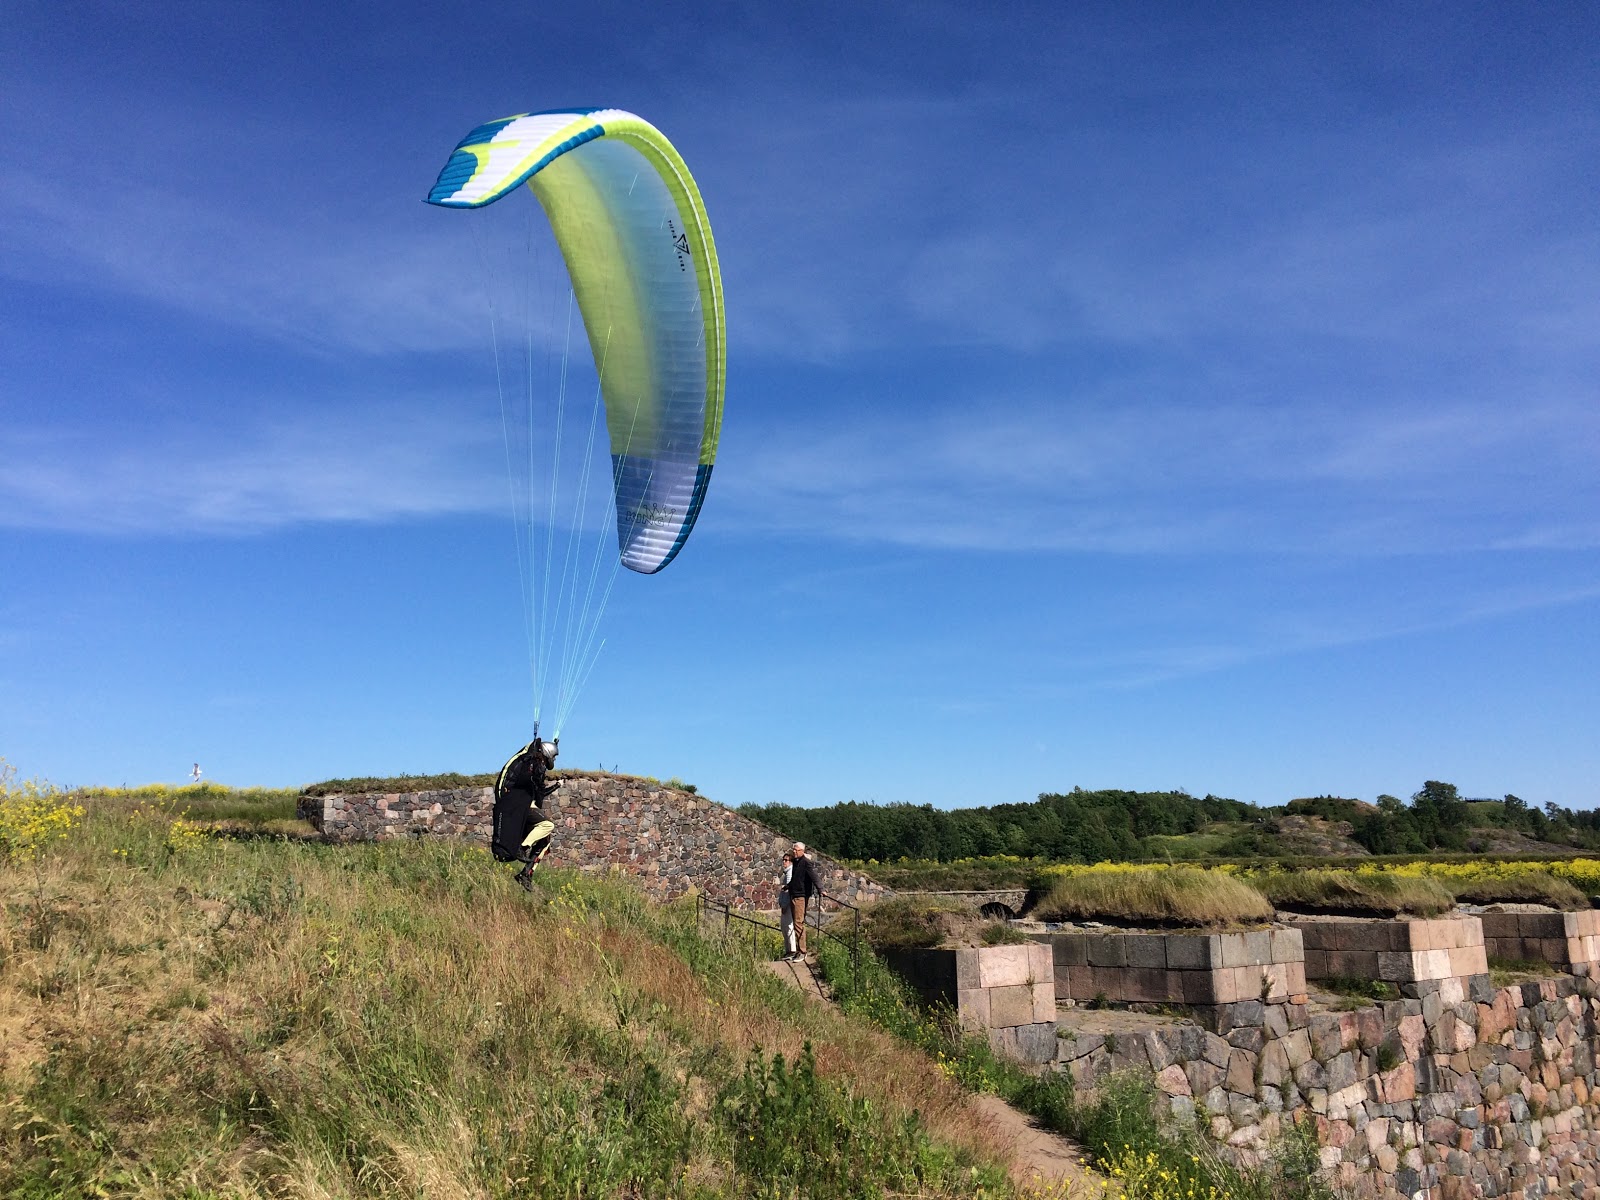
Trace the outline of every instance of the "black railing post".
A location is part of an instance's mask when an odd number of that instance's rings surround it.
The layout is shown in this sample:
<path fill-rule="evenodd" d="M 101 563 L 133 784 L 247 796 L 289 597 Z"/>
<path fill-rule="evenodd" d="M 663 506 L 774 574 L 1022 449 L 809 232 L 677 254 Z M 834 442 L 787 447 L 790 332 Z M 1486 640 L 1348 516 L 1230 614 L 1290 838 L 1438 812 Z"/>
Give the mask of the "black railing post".
<path fill-rule="evenodd" d="M 851 977 L 852 987 L 859 987 L 859 950 L 861 915 L 858 907 L 854 912 L 854 921 L 851 946 Z"/>

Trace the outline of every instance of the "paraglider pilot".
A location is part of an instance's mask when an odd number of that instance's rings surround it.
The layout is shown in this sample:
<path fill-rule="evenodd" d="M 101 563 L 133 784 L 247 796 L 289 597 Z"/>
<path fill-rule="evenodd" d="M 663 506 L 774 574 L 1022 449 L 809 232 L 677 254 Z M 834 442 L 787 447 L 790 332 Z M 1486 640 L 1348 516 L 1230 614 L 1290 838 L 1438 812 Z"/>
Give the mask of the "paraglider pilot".
<path fill-rule="evenodd" d="M 555 789 L 546 782 L 547 773 L 553 765 L 558 752 L 558 742 L 541 742 L 536 731 L 534 739 L 514 754 L 502 769 L 495 784 L 491 850 L 496 861 L 523 863 L 514 879 L 526 889 L 532 890 L 531 875 L 549 849 L 555 826 L 544 810 L 544 802 Z"/>

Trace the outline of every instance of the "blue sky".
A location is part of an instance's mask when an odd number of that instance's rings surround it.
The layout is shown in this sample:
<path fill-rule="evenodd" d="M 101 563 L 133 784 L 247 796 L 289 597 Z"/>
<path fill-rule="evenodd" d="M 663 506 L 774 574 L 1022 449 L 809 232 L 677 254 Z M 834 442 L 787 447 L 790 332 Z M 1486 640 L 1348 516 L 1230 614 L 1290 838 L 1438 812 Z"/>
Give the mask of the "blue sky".
<path fill-rule="evenodd" d="M 526 110 L 600 104 L 638 111 L 670 136 L 698 175 L 718 241 L 730 317 L 727 421 L 711 495 L 689 547 L 663 575 L 621 579 L 607 615 L 607 644 L 563 739 L 563 764 L 684 778 L 721 801 L 1002 803 L 1073 787 L 1183 788 L 1274 804 L 1302 794 L 1408 794 L 1435 777 L 1479 794 L 1587 807 L 1600 800 L 1600 66 L 1600 16 L 1592 6 L 774 5 L 95 5 L 13 1 L 0 52 L 0 754 L 27 774 L 70 785 L 179 780 L 194 760 L 224 783 L 288 786 L 339 775 L 493 769 L 527 733 L 528 671 L 487 322 L 460 216 L 421 203 L 451 148 L 477 122 Z"/>

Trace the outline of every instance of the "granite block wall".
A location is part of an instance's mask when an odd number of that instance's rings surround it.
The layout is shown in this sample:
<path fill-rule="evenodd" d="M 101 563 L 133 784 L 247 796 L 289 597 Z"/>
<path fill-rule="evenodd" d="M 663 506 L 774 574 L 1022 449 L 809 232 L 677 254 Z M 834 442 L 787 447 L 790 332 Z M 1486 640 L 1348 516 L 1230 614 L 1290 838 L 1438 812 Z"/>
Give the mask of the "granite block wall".
<path fill-rule="evenodd" d="M 956 1013 L 961 1027 L 969 1032 L 986 1033 L 996 1050 L 1026 1064 L 1052 1063 L 1056 1054 L 1056 1004 L 1051 951 L 1047 946 L 1032 943 L 973 948 L 885 951 L 884 960 L 931 1006 L 946 1005 Z"/>
<path fill-rule="evenodd" d="M 1482 920 L 1475 916 L 1458 916 L 1429 920 L 1381 920 L 1354 918 L 1338 920 L 1306 921 L 1296 926 L 1304 938 L 1306 978 L 1312 981 L 1342 977 L 1393 982 L 1404 995 L 1414 997 L 1449 986 L 1445 981 L 1468 979 L 1488 972 Z"/>
<path fill-rule="evenodd" d="M 1305 999 L 1304 951 L 1299 930 L 1278 928 L 1216 934 L 1132 932 L 1055 932 L 1033 936 L 1052 950 L 1057 999 L 1082 1003 L 1100 997 L 1116 1002 L 1215 1005 L 1258 999 L 1280 1002 Z"/>
<path fill-rule="evenodd" d="M 558 827 L 549 862 L 591 870 L 613 869 L 636 877 L 653 897 L 667 901 L 696 888 L 714 900 L 753 910 L 775 909 L 778 868 L 791 839 L 706 798 L 640 778 L 599 773 L 563 772 L 550 777 L 557 789 L 545 807 Z M 362 841 L 411 836 L 443 836 L 488 841 L 493 801 L 492 788 L 464 788 L 412 793 L 382 793 L 302 797 L 300 811 L 331 841 Z M 823 856 L 814 855 L 827 892 L 857 906 L 891 893 L 882 885 Z"/>
<path fill-rule="evenodd" d="M 1481 917 L 1487 955 L 1514 961 L 1544 962 L 1559 966 L 1577 976 L 1593 976 L 1600 961 L 1600 909 L 1566 913 L 1540 912 L 1503 913 L 1484 913 Z"/>

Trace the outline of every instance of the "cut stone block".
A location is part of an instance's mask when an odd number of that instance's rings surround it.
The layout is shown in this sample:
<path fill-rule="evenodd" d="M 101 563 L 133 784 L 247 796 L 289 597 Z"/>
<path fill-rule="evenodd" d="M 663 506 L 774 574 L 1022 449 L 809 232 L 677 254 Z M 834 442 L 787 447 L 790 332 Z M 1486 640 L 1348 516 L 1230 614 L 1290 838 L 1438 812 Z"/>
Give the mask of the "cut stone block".
<path fill-rule="evenodd" d="M 1126 966 L 1137 968 L 1149 968 L 1165 970 L 1168 966 L 1167 945 L 1168 939 L 1164 936 L 1128 936 L 1123 939 Z"/>
<path fill-rule="evenodd" d="M 1075 966 L 1086 966 L 1088 962 L 1087 952 L 1088 948 L 1087 939 L 1080 937 L 1053 937 L 1049 943 L 1053 953 L 1053 965 L 1058 978 L 1065 973 L 1067 968 Z"/>
<path fill-rule="evenodd" d="M 1033 1023 L 1034 1005 L 1031 985 L 1023 984 L 992 987 L 981 989 L 987 1000 L 987 1020 L 983 1023 L 992 1028 L 1009 1027 Z"/>
<path fill-rule="evenodd" d="M 1271 933 L 1271 961 L 1275 963 L 1292 963 L 1303 962 L 1306 952 L 1302 932 L 1298 929 L 1273 929 Z"/>
<path fill-rule="evenodd" d="M 1057 977 L 1057 998 L 1067 1000 L 1089 1000 L 1094 997 L 1093 984 L 1093 968 L 1086 966 L 1071 966 L 1065 978 Z"/>
<path fill-rule="evenodd" d="M 1088 945 L 1088 961 L 1091 966 L 1100 967 L 1121 967 L 1126 965 L 1126 944 L 1123 935 L 1099 935 L 1090 937 Z"/>
<path fill-rule="evenodd" d="M 1055 1054 L 1056 977 L 1053 970 L 1054 951 L 1050 945 L 1030 943 L 1019 945 L 948 950 L 935 949 L 885 953 L 885 962 L 912 985 L 926 1004 L 952 1004 L 962 1029 L 975 1032 L 1026 1029 L 1033 1032 L 990 1040 L 999 1048 L 1010 1048 L 1029 1062 L 1049 1061 Z M 1045 1044 L 1042 1030 L 1049 1030 L 1048 1053 L 1040 1059 Z M 1092 972 L 1095 968 L 1075 967 L 1068 971 Z"/>
<path fill-rule="evenodd" d="M 991 993 L 989 989 L 978 988 L 962 989 L 958 992 L 958 1011 L 963 1028 L 968 1030 L 989 1028 L 992 1024 L 990 1002 Z"/>
<path fill-rule="evenodd" d="M 1220 939 L 1214 936 L 1198 935 L 1167 935 L 1164 941 L 1168 968 L 1188 970 L 1203 969 L 1216 965 L 1217 945 Z"/>
<path fill-rule="evenodd" d="M 1027 984 L 1033 981 L 1034 972 L 1028 945 L 1004 945 L 969 951 L 978 957 L 978 987 L 995 988 Z"/>

